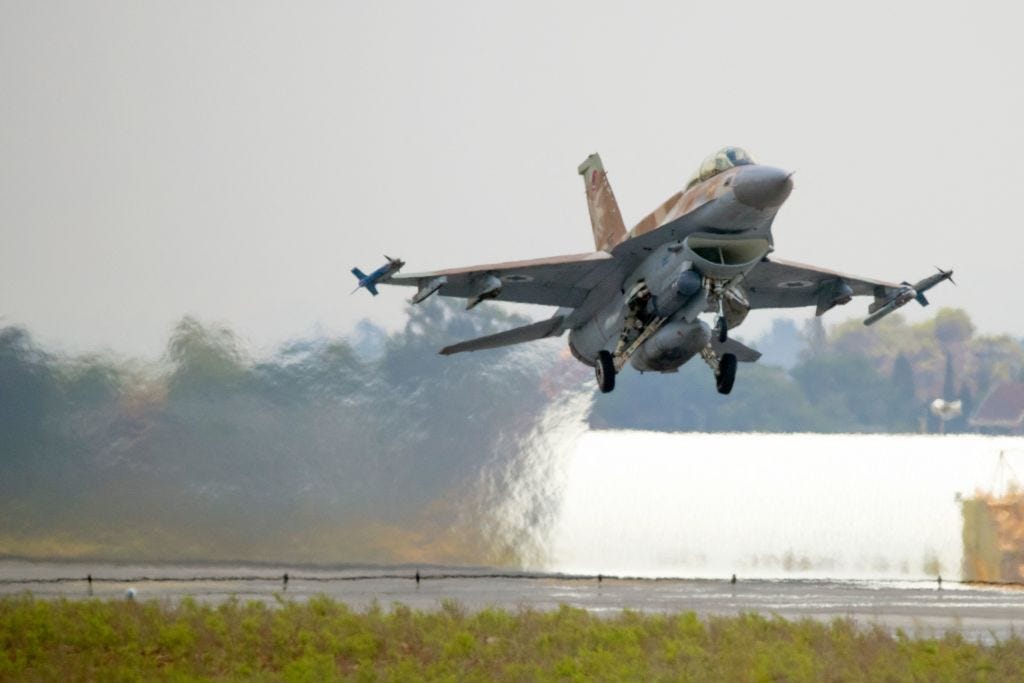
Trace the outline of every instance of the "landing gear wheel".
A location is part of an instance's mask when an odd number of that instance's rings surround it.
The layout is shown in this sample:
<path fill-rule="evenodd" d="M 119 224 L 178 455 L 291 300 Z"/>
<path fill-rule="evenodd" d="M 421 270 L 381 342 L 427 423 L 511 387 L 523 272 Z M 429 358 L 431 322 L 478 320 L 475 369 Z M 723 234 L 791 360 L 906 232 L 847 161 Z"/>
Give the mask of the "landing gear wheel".
<path fill-rule="evenodd" d="M 595 364 L 595 371 L 598 387 L 602 393 L 609 393 L 614 389 L 616 372 L 613 358 L 610 352 L 603 350 L 598 353 Z"/>
<path fill-rule="evenodd" d="M 727 341 L 728 335 L 728 325 L 724 316 L 720 316 L 716 322 L 716 333 L 719 343 L 723 343 Z"/>
<path fill-rule="evenodd" d="M 737 359 L 735 354 L 727 353 L 722 355 L 719 361 L 719 369 L 716 375 L 716 379 L 717 389 L 720 394 L 726 395 L 731 392 L 735 379 L 737 368 Z"/>

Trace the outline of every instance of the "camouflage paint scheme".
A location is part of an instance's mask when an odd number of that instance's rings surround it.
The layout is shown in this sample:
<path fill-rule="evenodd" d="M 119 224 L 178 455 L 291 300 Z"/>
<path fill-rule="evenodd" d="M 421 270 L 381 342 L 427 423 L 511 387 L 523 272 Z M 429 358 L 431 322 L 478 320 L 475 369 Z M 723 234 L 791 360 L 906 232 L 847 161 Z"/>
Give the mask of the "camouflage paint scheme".
<path fill-rule="evenodd" d="M 751 309 L 815 306 L 817 316 L 858 296 L 873 296 L 867 325 L 914 299 L 927 306 L 924 292 L 953 274 L 944 270 L 913 285 L 848 275 L 811 266 L 769 258 L 774 249 L 772 222 L 793 188 L 791 172 L 756 164 L 741 148 L 726 147 L 707 158 L 685 188 L 675 193 L 627 232 L 602 161 L 594 153 L 577 168 L 584 182 L 595 247 L 595 252 L 405 275 L 390 273 L 378 283 L 418 287 L 415 304 L 433 294 L 467 298 L 469 309 L 487 298 L 560 307 L 552 318 L 494 335 L 455 344 L 440 351 L 444 355 L 499 347 L 569 333 L 569 349 L 583 363 L 598 367 L 598 382 L 609 392 L 601 373 L 616 373 L 629 361 L 639 371 L 672 372 L 699 353 L 719 378 L 728 371 L 720 365 L 726 355 L 735 375 L 735 362 L 753 362 L 760 354 L 726 337 L 726 330 L 741 324 Z M 717 313 L 716 333 L 699 317 L 706 313 Z M 720 380 L 719 391 L 727 394 L 733 384 L 730 377 L 724 390 Z"/>

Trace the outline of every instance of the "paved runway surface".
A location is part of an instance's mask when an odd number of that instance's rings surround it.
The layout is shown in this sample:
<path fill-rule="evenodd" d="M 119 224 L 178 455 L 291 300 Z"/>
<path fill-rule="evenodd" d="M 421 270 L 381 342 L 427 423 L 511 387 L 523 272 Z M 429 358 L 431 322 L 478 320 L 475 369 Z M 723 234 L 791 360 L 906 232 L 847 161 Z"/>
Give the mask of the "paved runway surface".
<path fill-rule="evenodd" d="M 935 582 L 895 581 L 740 580 L 734 585 L 728 580 L 618 579 L 531 574 L 485 569 L 423 567 L 418 584 L 413 567 L 319 569 L 240 566 L 130 565 L 70 563 L 34 563 L 0 560 L 0 596 L 28 592 L 40 597 L 97 598 L 123 598 L 131 587 L 140 599 L 174 600 L 189 595 L 203 601 L 222 601 L 231 597 L 275 603 L 280 598 L 302 600 L 321 593 L 361 610 L 376 600 L 385 608 L 395 602 L 419 609 L 437 609 L 445 599 L 454 599 L 472 611 L 490 606 L 547 610 L 566 604 L 597 613 L 613 613 L 625 609 L 660 612 L 693 611 L 702 616 L 754 612 L 793 619 L 847 617 L 862 623 L 902 629 L 910 635 L 932 636 L 955 630 L 970 639 L 989 641 L 1024 632 L 1024 589 L 968 586 L 947 581 L 940 590 Z M 90 573 L 93 578 L 91 588 L 85 577 Z M 287 587 L 282 578 L 288 572 Z"/>

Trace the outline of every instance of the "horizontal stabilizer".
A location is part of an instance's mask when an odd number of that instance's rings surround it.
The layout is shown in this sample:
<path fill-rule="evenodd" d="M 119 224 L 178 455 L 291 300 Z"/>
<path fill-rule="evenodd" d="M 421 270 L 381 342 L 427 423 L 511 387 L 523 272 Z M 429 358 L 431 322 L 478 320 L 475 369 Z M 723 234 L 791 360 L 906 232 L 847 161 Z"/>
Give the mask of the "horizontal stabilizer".
<path fill-rule="evenodd" d="M 763 354 L 735 340 L 730 338 L 723 342 L 718 342 L 717 337 L 713 337 L 711 343 L 713 349 L 719 357 L 726 353 L 730 353 L 736 356 L 738 362 L 756 362 Z"/>
<path fill-rule="evenodd" d="M 463 352 L 497 348 L 559 335 L 564 316 L 555 316 L 555 317 L 524 326 L 494 334 L 458 343 L 444 348 L 440 351 L 440 355 L 450 355 Z"/>

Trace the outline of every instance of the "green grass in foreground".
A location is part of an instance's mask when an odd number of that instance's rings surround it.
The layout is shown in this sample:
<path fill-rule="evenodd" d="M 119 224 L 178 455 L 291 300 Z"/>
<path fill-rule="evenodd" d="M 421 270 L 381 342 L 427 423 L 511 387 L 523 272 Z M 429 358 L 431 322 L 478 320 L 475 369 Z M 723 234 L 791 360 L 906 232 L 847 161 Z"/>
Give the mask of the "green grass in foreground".
<path fill-rule="evenodd" d="M 431 679 L 463 680 L 894 680 L 1024 680 L 1024 641 L 1015 637 L 988 647 L 968 642 L 953 634 L 940 639 L 916 639 L 877 628 L 859 628 L 847 619 L 824 623 L 747 615 L 699 620 L 693 613 L 658 615 L 627 612 L 603 619 L 567 606 L 553 612 L 489 610 L 470 614 L 454 603 L 444 603 L 440 610 L 420 613 L 401 606 L 358 612 L 322 596 L 305 603 L 283 602 L 277 607 L 231 601 L 211 607 L 187 599 L 175 606 L 154 602 L 47 600 L 17 597 L 0 599 L 0 680 L 50 679 L 133 680 L 210 678 L 315 681 L 342 678 L 403 681 Z"/>

